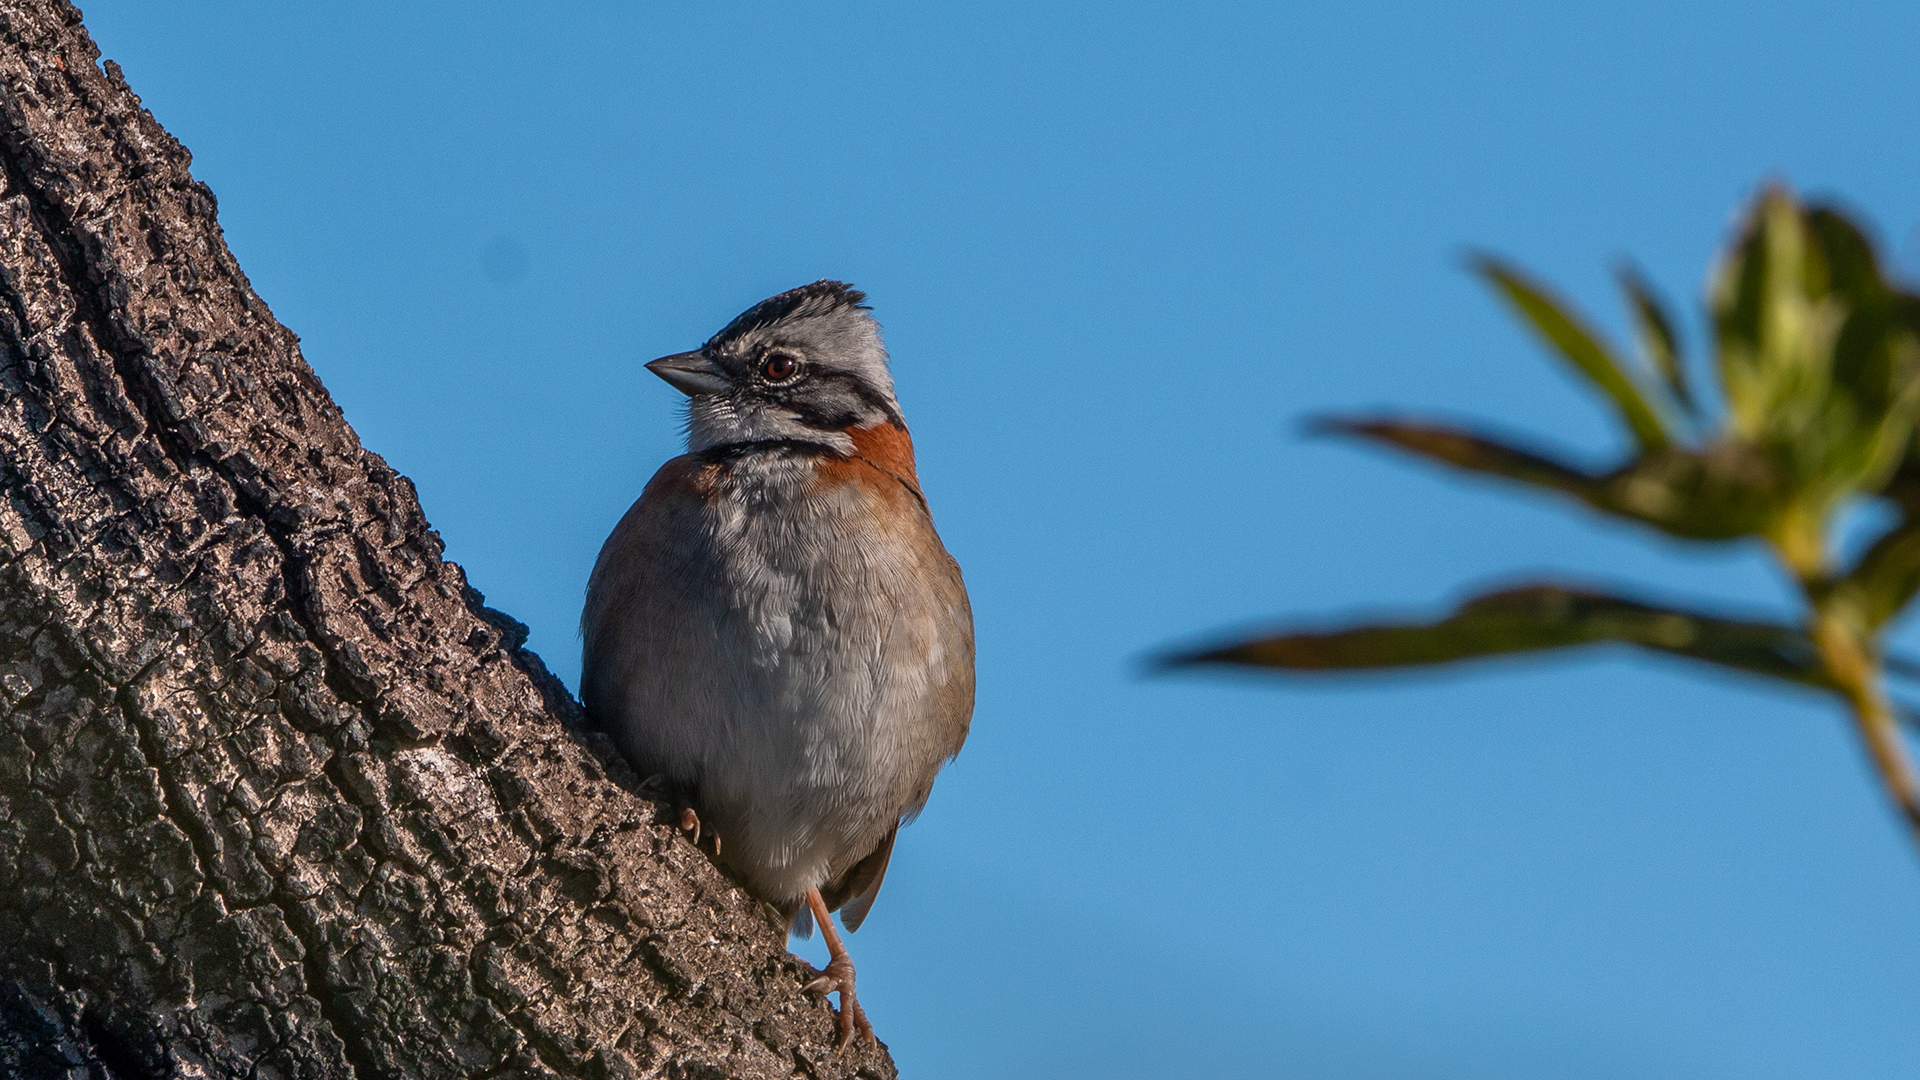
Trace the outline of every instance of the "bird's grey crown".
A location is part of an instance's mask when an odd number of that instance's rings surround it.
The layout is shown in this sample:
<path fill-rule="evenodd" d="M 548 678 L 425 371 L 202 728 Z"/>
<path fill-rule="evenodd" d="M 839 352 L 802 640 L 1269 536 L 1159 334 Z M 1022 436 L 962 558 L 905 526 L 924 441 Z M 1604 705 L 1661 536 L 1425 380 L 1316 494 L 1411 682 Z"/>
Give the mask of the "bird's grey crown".
<path fill-rule="evenodd" d="M 740 314 L 705 344 L 709 349 L 754 330 L 774 325 L 787 320 L 829 315 L 844 309 L 870 311 L 865 293 L 845 282 L 823 279 L 787 291 L 762 301 Z"/>
<path fill-rule="evenodd" d="M 849 454 L 853 448 L 847 430 L 888 422 L 904 426 L 879 329 L 860 291 L 840 281 L 821 280 L 778 294 L 747 309 L 700 348 L 701 359 L 725 382 L 718 390 L 689 394 L 688 447 L 693 452 L 760 442 L 805 442 Z M 782 383 L 768 380 L 760 370 L 768 357 L 785 352 L 799 362 L 798 374 Z"/>

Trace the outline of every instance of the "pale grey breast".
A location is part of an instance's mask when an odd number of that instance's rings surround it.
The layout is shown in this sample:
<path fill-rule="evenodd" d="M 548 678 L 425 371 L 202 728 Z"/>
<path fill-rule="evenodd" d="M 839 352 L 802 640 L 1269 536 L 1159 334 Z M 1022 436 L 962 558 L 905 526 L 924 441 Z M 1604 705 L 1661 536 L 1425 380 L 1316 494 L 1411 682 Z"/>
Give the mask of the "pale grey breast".
<path fill-rule="evenodd" d="M 688 455 L 665 464 L 608 540 L 593 571 L 584 618 L 583 699 L 642 775 L 663 774 L 686 790 L 752 892 L 790 911 L 810 888 L 827 886 L 889 839 L 898 822 L 923 806 L 939 767 L 959 751 L 974 703 L 971 611 L 957 565 L 946 552 L 912 480 L 820 447 L 764 443 L 738 452 Z"/>

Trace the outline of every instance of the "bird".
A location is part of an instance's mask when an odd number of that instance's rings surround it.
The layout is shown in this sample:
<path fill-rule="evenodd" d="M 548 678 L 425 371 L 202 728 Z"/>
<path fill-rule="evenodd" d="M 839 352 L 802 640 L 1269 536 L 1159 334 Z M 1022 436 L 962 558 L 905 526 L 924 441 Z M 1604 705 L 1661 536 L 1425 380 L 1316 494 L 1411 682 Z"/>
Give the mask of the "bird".
<path fill-rule="evenodd" d="M 582 622 L 582 705 L 642 777 L 659 781 L 683 800 L 682 827 L 711 836 L 715 858 L 802 938 L 820 925 L 830 961 L 803 989 L 822 996 L 838 992 L 837 1046 L 875 1036 L 856 995 L 853 963 L 829 916 L 836 909 L 847 932 L 859 929 L 878 895 L 900 827 L 921 812 L 940 769 L 958 754 L 969 731 L 975 694 L 973 618 L 961 571 L 934 528 L 880 330 L 863 292 L 842 281 L 820 280 L 769 297 L 744 311 L 697 349 L 657 358 L 645 367 L 686 396 L 686 453 L 663 464 L 605 542 L 589 580 Z"/>

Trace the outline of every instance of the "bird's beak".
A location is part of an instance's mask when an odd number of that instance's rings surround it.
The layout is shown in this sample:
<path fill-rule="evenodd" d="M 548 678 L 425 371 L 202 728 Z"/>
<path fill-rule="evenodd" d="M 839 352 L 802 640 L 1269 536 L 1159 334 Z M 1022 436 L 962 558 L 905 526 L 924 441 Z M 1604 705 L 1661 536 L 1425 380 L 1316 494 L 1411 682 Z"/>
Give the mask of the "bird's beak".
<path fill-rule="evenodd" d="M 724 373 L 702 351 L 696 350 L 658 358 L 644 365 L 652 372 L 688 396 L 716 393 L 727 388 L 730 384 Z"/>

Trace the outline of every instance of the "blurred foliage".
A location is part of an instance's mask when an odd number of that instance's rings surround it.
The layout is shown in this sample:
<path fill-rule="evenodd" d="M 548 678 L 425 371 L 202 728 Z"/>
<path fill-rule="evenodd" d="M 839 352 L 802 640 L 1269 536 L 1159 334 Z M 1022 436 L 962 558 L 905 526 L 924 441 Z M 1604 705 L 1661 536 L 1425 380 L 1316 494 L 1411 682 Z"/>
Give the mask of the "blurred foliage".
<path fill-rule="evenodd" d="M 1247 641 L 1181 656 L 1180 663 L 1227 663 L 1310 671 L 1411 667 L 1617 641 L 1818 688 L 1833 689 L 1820 666 L 1812 642 L 1797 628 L 1672 609 L 1600 592 L 1555 584 L 1529 584 L 1476 596 L 1438 622 L 1389 623 L 1320 632 L 1302 632 Z"/>
<path fill-rule="evenodd" d="M 1602 397 L 1632 438 L 1631 455 L 1600 473 L 1470 429 L 1387 417 L 1340 417 L 1315 422 L 1320 431 L 1373 441 L 1450 467 L 1509 480 L 1690 541 L 1722 542 L 1759 538 L 1777 557 L 1806 598 L 1799 625 L 1730 619 L 1546 581 L 1472 596 L 1444 619 L 1282 633 L 1181 653 L 1170 665 L 1227 664 L 1306 671 L 1399 669 L 1614 641 L 1831 692 L 1848 704 L 1890 794 L 1920 836 L 1920 788 L 1884 689 L 1883 631 L 1920 590 L 1920 335 L 1920 297 L 1889 280 L 1863 231 L 1836 207 L 1803 205 L 1777 186 L 1758 195 L 1713 277 L 1708 304 L 1719 408 L 1711 408 L 1695 390 L 1668 307 L 1631 267 L 1619 273 L 1638 342 L 1631 362 L 1547 288 L 1518 268 L 1490 255 L 1473 259 L 1473 268 L 1545 346 Z M 1841 510 L 1863 500 L 1882 500 L 1894 510 L 1894 523 L 1851 563 L 1834 556 Z"/>

